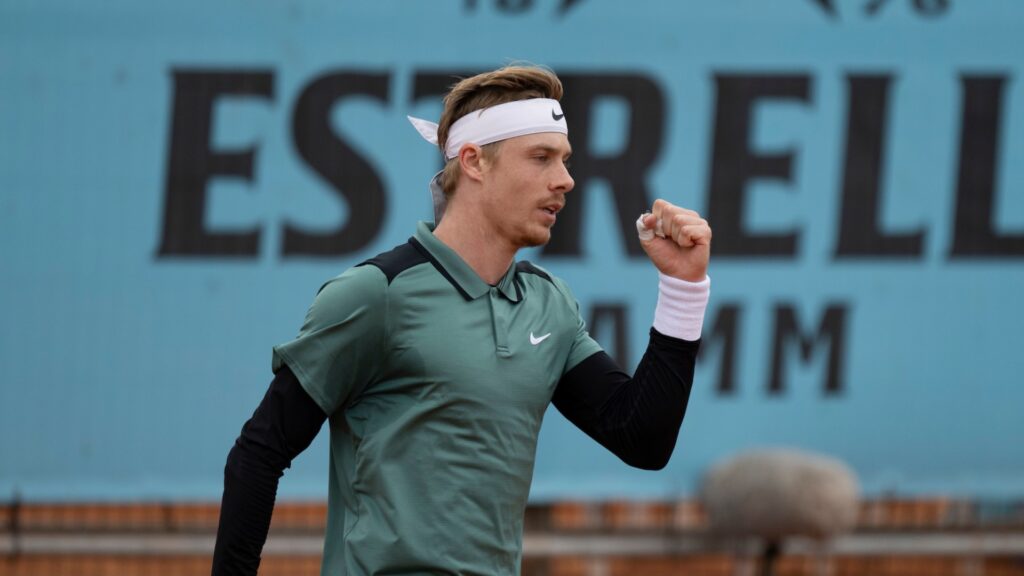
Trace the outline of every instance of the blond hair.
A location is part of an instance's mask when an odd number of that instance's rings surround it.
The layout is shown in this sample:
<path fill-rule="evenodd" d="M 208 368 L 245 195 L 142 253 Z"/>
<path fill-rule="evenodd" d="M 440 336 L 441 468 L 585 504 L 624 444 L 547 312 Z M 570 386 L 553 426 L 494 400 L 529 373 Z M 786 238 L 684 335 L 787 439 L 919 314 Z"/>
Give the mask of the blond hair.
<path fill-rule="evenodd" d="M 444 155 L 450 128 L 458 119 L 471 112 L 514 101 L 535 98 L 548 98 L 560 101 L 563 94 L 562 84 L 556 75 L 548 69 L 536 66 L 512 65 L 464 79 L 454 85 L 444 99 L 444 107 L 438 126 L 438 145 Z M 457 157 L 446 162 L 441 179 L 442 188 L 446 197 L 451 197 L 462 171 Z M 482 146 L 484 159 L 492 160 L 501 141 Z"/>

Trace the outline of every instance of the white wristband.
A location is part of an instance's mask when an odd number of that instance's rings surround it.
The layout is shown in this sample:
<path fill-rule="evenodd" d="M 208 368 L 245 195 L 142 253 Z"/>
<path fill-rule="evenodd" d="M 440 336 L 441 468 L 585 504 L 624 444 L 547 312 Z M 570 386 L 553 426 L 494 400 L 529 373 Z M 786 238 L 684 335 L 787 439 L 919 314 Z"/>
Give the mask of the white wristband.
<path fill-rule="evenodd" d="M 659 272 L 659 295 L 653 325 L 658 332 L 664 335 L 691 341 L 700 339 L 704 315 L 710 292 L 710 279 L 707 275 L 701 282 L 691 282 L 664 275 Z"/>

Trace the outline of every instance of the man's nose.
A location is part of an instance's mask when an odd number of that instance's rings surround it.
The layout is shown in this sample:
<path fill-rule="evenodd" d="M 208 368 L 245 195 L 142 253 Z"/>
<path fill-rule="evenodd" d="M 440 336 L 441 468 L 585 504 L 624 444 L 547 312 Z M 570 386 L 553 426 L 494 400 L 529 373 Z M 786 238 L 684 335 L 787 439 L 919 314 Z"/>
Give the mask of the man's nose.
<path fill-rule="evenodd" d="M 552 189 L 565 193 L 571 191 L 574 187 L 575 183 L 566 166 L 563 165 L 559 174 L 553 183 Z"/>

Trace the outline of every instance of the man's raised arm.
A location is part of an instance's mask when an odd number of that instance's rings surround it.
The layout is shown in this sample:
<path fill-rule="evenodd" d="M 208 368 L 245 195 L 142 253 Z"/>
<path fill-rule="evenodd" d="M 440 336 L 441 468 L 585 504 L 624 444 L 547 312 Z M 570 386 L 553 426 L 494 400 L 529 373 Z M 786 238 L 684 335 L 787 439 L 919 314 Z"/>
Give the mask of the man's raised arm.
<path fill-rule="evenodd" d="M 696 212 L 659 200 L 654 203 L 652 213 L 641 216 L 636 223 L 642 246 L 659 271 L 659 296 L 648 347 L 632 379 L 604 352 L 598 352 L 580 362 L 563 376 L 553 397 L 553 403 L 570 421 L 630 465 L 646 469 L 660 469 L 666 465 L 673 451 L 689 398 L 705 309 L 709 298 L 710 282 L 706 274 L 710 252 L 711 228 Z"/>

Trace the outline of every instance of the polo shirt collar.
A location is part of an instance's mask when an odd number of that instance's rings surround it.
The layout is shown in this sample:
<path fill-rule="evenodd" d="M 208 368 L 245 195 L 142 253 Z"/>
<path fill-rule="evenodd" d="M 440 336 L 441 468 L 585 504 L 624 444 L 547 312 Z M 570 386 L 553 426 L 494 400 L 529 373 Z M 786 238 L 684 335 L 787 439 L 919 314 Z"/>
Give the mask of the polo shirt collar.
<path fill-rule="evenodd" d="M 468 301 L 487 294 L 491 288 L 455 251 L 441 241 L 433 234 L 434 224 L 421 221 L 417 226 L 413 239 L 427 251 L 427 255 L 438 269 Z M 514 261 L 497 285 L 498 290 L 508 300 L 515 303 L 521 301 L 521 293 L 516 283 L 516 264 Z"/>

